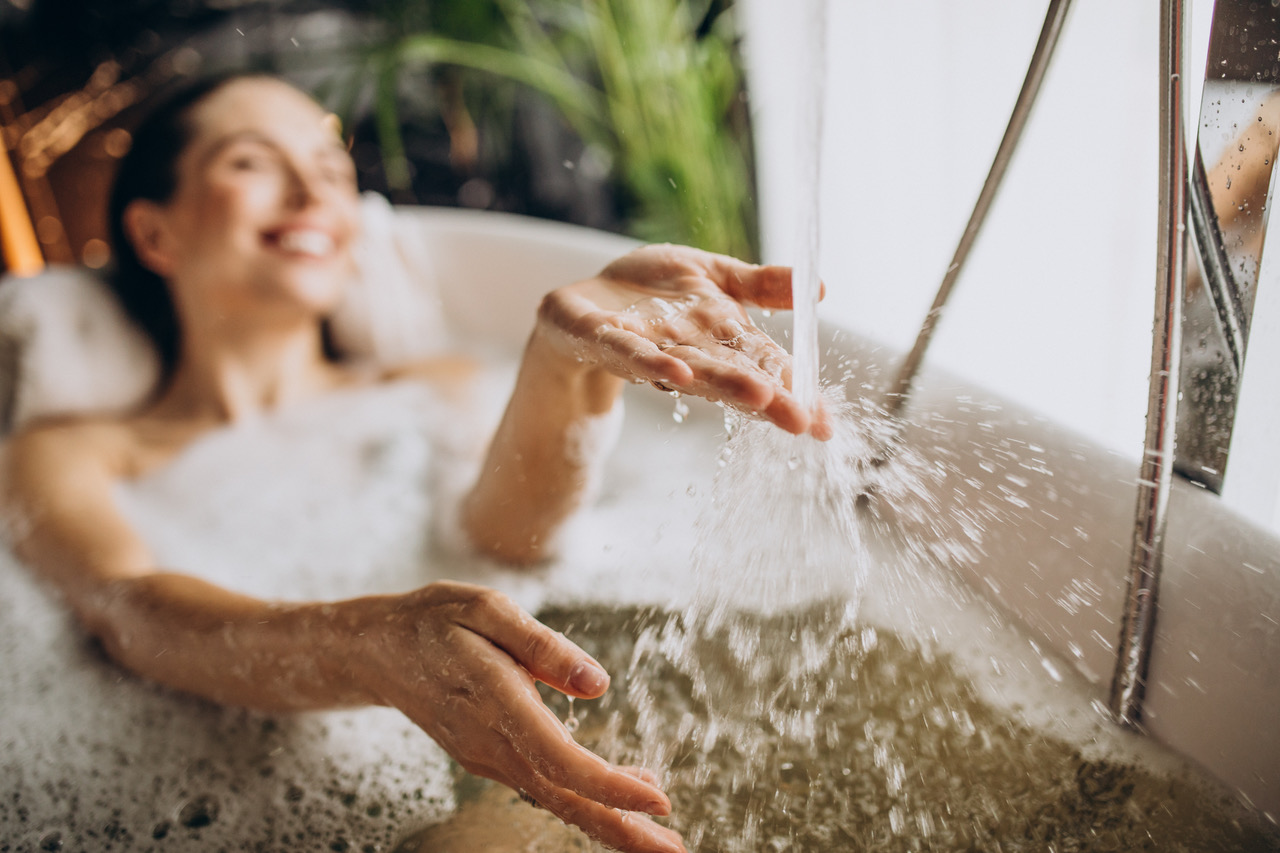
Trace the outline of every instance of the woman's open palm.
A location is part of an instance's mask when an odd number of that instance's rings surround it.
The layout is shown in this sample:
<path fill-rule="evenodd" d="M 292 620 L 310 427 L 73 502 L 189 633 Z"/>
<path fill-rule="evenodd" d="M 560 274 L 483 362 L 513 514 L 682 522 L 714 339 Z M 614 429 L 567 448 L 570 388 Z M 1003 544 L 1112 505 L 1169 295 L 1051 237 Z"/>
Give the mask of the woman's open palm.
<path fill-rule="evenodd" d="M 751 321 L 744 306 L 791 309 L 791 270 L 786 267 L 753 265 L 728 257 L 680 246 L 656 245 L 643 247 L 610 264 L 598 276 L 555 290 L 543 300 L 538 321 L 563 350 L 584 362 L 595 363 L 622 377 L 651 383 L 660 388 L 703 397 L 761 417 L 795 434 L 812 431 L 821 438 L 827 430 L 824 418 L 802 409 L 790 391 L 790 356 Z"/>

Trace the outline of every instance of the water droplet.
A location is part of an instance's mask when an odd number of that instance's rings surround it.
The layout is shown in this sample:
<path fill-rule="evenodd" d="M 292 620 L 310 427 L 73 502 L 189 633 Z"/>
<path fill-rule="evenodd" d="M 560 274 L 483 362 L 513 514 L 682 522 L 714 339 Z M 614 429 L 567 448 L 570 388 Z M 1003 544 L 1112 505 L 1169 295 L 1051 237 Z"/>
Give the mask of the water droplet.
<path fill-rule="evenodd" d="M 574 697 L 570 696 L 568 699 L 569 710 L 564 721 L 565 728 L 571 733 L 575 733 L 580 727 L 580 721 L 576 715 L 575 702 Z"/>
<path fill-rule="evenodd" d="M 683 423 L 689 415 L 690 410 L 688 405 L 681 397 L 680 392 L 674 391 L 670 393 L 676 401 L 673 413 L 673 420 L 678 424 Z"/>
<path fill-rule="evenodd" d="M 1041 666 L 1052 679 L 1056 682 L 1063 682 L 1063 677 L 1053 662 L 1046 658 L 1041 658 Z"/>

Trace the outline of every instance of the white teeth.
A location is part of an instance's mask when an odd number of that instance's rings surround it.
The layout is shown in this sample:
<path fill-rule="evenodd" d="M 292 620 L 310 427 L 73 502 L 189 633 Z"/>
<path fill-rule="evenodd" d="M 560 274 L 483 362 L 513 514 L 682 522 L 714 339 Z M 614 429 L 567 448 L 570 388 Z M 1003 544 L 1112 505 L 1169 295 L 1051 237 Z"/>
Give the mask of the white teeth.
<path fill-rule="evenodd" d="M 332 237 L 323 231 L 308 229 L 297 229 L 284 232 L 279 239 L 279 247 L 286 251 L 303 254 L 315 257 L 321 257 L 333 251 L 334 247 L 334 241 Z"/>

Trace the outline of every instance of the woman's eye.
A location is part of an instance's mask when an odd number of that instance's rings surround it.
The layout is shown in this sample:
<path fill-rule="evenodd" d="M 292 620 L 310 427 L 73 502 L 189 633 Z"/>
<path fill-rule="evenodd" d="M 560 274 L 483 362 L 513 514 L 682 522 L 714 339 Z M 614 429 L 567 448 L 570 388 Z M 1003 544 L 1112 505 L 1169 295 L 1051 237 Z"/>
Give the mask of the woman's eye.
<path fill-rule="evenodd" d="M 351 166 L 340 163 L 329 163 L 321 166 L 320 173 L 324 180 L 334 183 L 349 183 L 354 182 L 355 178 L 354 170 Z"/>
<path fill-rule="evenodd" d="M 274 160 L 271 152 L 254 145 L 238 145 L 228 150 L 226 162 L 230 168 L 236 171 L 258 171 L 270 168 Z"/>

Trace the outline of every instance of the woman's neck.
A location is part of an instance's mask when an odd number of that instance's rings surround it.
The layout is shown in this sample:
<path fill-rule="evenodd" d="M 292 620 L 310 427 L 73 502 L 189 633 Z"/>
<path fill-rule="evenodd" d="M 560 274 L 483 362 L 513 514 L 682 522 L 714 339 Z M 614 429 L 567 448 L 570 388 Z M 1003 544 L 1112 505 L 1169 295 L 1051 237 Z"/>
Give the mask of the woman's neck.
<path fill-rule="evenodd" d="M 338 384 L 342 372 L 324 356 L 320 326 L 314 323 L 292 330 L 266 329 L 240 329 L 212 334 L 184 330 L 183 351 L 171 381 L 153 410 L 153 414 L 186 419 L 234 422 L 261 412 L 273 410 L 324 392 Z"/>

